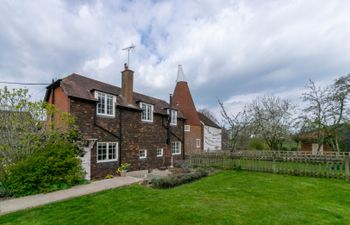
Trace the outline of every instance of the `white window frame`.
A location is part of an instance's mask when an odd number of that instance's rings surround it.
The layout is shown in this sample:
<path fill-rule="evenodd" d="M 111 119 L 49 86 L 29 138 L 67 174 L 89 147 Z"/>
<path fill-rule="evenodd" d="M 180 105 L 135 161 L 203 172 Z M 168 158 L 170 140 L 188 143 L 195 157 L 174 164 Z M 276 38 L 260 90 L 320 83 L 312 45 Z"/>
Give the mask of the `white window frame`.
<path fill-rule="evenodd" d="M 196 148 L 200 148 L 201 146 L 201 139 L 196 139 Z"/>
<path fill-rule="evenodd" d="M 184 125 L 184 131 L 186 132 L 190 132 L 190 125 Z"/>
<path fill-rule="evenodd" d="M 171 143 L 171 151 L 172 155 L 180 155 L 181 153 L 181 142 L 179 141 L 175 141 Z"/>
<path fill-rule="evenodd" d="M 117 142 L 97 142 L 96 153 L 96 157 L 97 163 L 110 162 L 118 161 L 118 157 L 119 143 Z M 107 145 L 106 146 L 106 159 L 99 160 L 99 146 L 103 144 Z M 115 145 L 115 159 L 109 159 L 109 157 L 110 145 L 111 147 L 114 143 Z"/>
<path fill-rule="evenodd" d="M 115 117 L 115 112 L 116 100 L 116 96 L 109 94 L 97 91 L 95 91 L 95 97 L 97 100 L 98 101 L 98 97 L 101 96 L 103 96 L 104 100 L 104 113 L 99 112 L 99 101 L 98 103 L 97 101 L 96 108 L 96 114 L 100 116 L 113 117 Z M 112 113 L 107 113 L 108 109 L 108 97 L 112 97 Z"/>
<path fill-rule="evenodd" d="M 146 122 L 153 122 L 153 120 L 154 106 L 152 104 L 144 103 L 145 102 L 140 102 L 140 108 L 142 109 L 141 116 L 141 121 Z M 145 106 L 144 110 L 143 107 L 143 106 Z"/>
<path fill-rule="evenodd" d="M 147 159 L 147 150 L 145 149 L 140 149 L 139 152 L 139 159 Z M 143 156 L 141 156 L 140 152 L 141 154 L 141 151 L 144 151 L 145 155 Z"/>
<path fill-rule="evenodd" d="M 177 110 L 172 109 L 171 111 L 170 120 L 170 125 L 172 126 L 176 126 L 177 124 Z M 169 115 L 170 108 L 169 110 L 168 108 L 167 113 Z"/>
<path fill-rule="evenodd" d="M 156 151 L 156 156 L 159 157 L 163 157 L 163 152 L 164 152 L 163 148 L 157 148 Z M 161 154 L 158 154 L 158 150 L 162 151 L 161 152 Z"/>

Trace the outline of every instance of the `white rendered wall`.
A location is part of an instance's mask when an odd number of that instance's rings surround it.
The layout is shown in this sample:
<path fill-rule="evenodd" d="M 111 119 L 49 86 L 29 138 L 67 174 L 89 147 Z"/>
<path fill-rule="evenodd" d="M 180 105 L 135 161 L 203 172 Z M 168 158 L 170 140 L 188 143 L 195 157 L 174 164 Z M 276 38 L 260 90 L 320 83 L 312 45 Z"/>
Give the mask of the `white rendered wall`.
<path fill-rule="evenodd" d="M 210 151 L 221 150 L 221 140 L 222 134 L 221 129 L 208 126 L 204 125 L 204 145 L 203 147 L 204 151 Z"/>

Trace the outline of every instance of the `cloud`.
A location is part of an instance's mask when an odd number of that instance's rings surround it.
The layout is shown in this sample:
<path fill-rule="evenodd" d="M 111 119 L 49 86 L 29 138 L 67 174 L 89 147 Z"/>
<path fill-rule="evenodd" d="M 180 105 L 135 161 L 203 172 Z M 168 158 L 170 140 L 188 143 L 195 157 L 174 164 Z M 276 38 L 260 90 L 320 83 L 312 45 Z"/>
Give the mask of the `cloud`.
<path fill-rule="evenodd" d="M 234 98 L 236 110 L 246 101 L 258 94 L 271 93 L 282 96 L 290 96 L 297 101 L 300 90 L 309 79 L 327 82 L 332 81 L 336 76 L 349 74 L 350 48 L 350 18 L 348 14 L 350 7 L 349 1 L 273 1 L 245 1 L 241 0 L 225 1 L 106 1 L 100 0 L 84 1 L 4 1 L 0 6 L 0 80 L 15 81 L 50 82 L 52 78 L 60 78 L 74 72 L 120 86 L 120 72 L 126 59 L 126 52 L 121 49 L 135 43 L 136 49 L 131 54 L 131 69 L 135 70 L 135 89 L 140 92 L 165 99 L 174 89 L 178 64 L 182 64 L 194 98 L 198 106 L 217 110 L 217 98 L 229 103 Z M 38 98 L 44 94 L 39 89 L 34 89 Z"/>

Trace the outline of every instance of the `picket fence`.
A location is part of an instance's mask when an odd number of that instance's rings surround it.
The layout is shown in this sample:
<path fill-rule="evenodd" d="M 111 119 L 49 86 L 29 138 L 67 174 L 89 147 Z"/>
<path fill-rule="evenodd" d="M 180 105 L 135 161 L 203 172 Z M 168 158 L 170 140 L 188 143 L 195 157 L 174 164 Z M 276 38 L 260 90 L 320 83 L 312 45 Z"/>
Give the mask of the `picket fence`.
<path fill-rule="evenodd" d="M 240 170 L 254 171 L 281 174 L 286 174 L 298 176 L 306 176 L 328 178 L 333 178 L 349 180 L 349 162 L 350 156 L 348 152 L 342 152 L 338 153 L 334 152 L 325 153 L 321 155 L 314 155 L 309 152 L 295 151 L 236 151 L 232 152 L 226 151 L 219 151 L 215 152 L 209 152 L 198 154 L 188 155 L 186 158 L 185 163 L 193 167 L 206 167 L 229 168 Z"/>

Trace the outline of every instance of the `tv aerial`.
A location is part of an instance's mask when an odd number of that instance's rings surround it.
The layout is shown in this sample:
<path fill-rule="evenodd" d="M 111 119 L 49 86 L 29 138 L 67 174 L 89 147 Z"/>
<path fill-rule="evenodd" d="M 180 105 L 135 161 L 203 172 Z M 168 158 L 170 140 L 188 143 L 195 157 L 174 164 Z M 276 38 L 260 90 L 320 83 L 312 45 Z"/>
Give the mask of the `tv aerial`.
<path fill-rule="evenodd" d="M 131 46 L 124 48 L 121 50 L 127 51 L 127 66 L 129 66 L 130 60 L 130 52 L 135 49 L 136 46 L 133 44 L 131 44 Z"/>

